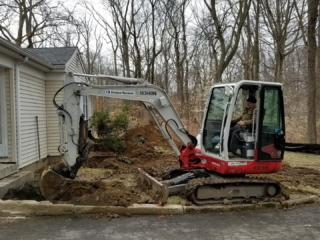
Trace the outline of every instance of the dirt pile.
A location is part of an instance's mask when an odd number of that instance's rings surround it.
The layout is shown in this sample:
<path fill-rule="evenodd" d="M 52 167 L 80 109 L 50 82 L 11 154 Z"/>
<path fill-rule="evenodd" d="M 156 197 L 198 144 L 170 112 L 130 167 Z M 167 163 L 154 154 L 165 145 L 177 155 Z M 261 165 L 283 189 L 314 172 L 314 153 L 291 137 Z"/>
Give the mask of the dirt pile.
<path fill-rule="evenodd" d="M 159 178 L 164 169 L 169 166 L 177 165 L 177 160 L 168 143 L 165 141 L 157 127 L 152 124 L 146 125 L 137 127 L 128 131 L 125 136 L 125 140 L 127 147 L 125 152 L 121 154 L 117 154 L 110 152 L 95 151 L 91 153 L 89 161 L 83 165 L 76 178 L 68 187 L 68 192 L 58 198 L 57 201 L 69 202 L 75 204 L 98 205 L 129 206 L 135 203 L 154 203 L 152 199 L 139 189 L 137 185 L 138 175 L 138 167 L 146 171 L 152 173 L 153 177 Z"/>

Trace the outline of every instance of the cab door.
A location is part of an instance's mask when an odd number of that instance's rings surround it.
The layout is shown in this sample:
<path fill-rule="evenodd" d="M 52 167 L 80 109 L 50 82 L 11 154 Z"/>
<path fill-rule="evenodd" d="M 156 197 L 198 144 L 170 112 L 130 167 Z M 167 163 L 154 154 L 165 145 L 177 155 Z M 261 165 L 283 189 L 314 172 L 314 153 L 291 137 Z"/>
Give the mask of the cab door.
<path fill-rule="evenodd" d="M 208 102 L 207 107 L 207 111 L 205 116 L 203 132 L 203 140 L 202 144 L 205 151 L 211 153 L 215 154 L 220 155 L 222 150 L 223 135 L 223 131 L 225 123 L 226 117 L 226 113 L 228 112 L 229 104 L 229 97 L 225 93 L 225 86 L 220 86 L 212 89 L 211 95 Z"/>
<path fill-rule="evenodd" d="M 258 132 L 257 153 L 256 157 L 258 161 L 270 161 L 279 160 L 279 161 L 283 159 L 285 144 L 285 132 L 284 111 L 283 98 L 281 86 L 274 86 L 262 85 L 260 96 L 261 101 L 260 104 L 260 111 Z"/>

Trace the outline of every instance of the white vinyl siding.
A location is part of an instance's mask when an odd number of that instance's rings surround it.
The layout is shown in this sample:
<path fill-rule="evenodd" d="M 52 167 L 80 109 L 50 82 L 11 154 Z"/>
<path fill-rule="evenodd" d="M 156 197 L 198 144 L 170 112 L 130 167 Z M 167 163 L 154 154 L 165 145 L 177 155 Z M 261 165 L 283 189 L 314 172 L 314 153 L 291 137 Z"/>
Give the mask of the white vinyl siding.
<path fill-rule="evenodd" d="M 58 147 L 60 145 L 59 128 L 58 116 L 56 110 L 55 106 L 53 104 L 53 97 L 54 95 L 57 91 L 59 89 L 63 86 L 64 82 L 62 81 L 52 81 L 47 80 L 46 83 L 46 97 L 47 119 L 47 134 L 48 150 L 48 154 L 51 156 L 59 156 Z M 63 91 L 61 91 L 57 96 L 56 100 L 58 104 L 61 104 L 63 99 Z"/>
<path fill-rule="evenodd" d="M 84 69 L 82 69 L 81 62 L 78 55 L 75 56 L 75 57 L 71 59 L 67 66 L 66 70 L 67 72 L 78 73 L 85 74 Z M 78 82 L 85 81 L 85 78 L 83 77 L 75 76 L 75 81 Z"/>
<path fill-rule="evenodd" d="M 12 90 L 10 88 L 10 80 L 9 69 L 5 69 L 4 74 L 5 78 L 6 96 L 6 115 L 7 137 L 7 148 L 8 152 L 7 153 L 8 157 L 8 161 L 11 162 L 16 161 L 16 159 L 13 160 L 12 157 L 12 149 L 13 133 L 12 128 L 11 117 L 13 113 L 11 110 L 11 94 Z"/>
<path fill-rule="evenodd" d="M 47 149 L 47 129 L 46 125 L 47 121 L 46 107 L 45 86 L 45 81 L 36 77 L 24 73 L 20 73 L 20 105 L 21 143 L 21 162 L 19 167 L 23 167 L 32 163 L 39 160 L 38 144 L 40 144 L 40 160 L 48 155 Z M 39 138 L 38 142 L 36 116 L 38 116 Z"/>
<path fill-rule="evenodd" d="M 77 55 L 73 58 L 72 58 L 68 64 L 67 69 L 66 68 L 67 72 L 78 73 L 83 73 L 83 71 L 82 71 L 80 66 L 78 65 L 80 65 L 80 61 Z"/>

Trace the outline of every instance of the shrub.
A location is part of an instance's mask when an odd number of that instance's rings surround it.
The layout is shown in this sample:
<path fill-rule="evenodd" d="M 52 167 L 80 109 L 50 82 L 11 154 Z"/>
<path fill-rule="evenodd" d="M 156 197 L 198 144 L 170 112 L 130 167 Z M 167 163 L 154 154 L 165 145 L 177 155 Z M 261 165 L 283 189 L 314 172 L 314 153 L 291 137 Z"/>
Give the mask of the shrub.
<path fill-rule="evenodd" d="M 129 122 L 129 115 L 131 108 L 129 104 L 124 104 L 121 109 L 121 111 L 113 116 L 111 116 L 110 111 L 106 109 L 99 111 L 95 111 L 93 115 L 90 120 L 91 124 L 90 126 L 94 128 L 97 132 L 99 138 L 98 142 L 99 142 L 110 150 L 119 153 L 126 149 L 125 142 L 123 138 L 123 134 L 128 130 Z"/>
<path fill-rule="evenodd" d="M 116 153 L 120 153 L 126 150 L 126 145 L 123 137 L 115 134 L 110 134 L 108 137 L 108 138 L 103 139 L 103 145 L 108 149 Z"/>

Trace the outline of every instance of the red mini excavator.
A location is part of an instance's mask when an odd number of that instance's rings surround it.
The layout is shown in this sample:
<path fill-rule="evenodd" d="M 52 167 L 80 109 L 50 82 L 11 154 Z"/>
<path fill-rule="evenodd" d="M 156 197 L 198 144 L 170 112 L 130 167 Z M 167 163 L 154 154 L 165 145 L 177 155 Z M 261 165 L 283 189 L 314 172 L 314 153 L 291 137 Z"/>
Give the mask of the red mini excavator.
<path fill-rule="evenodd" d="M 163 175 L 163 181 L 158 181 L 147 173 L 140 169 L 140 185 L 145 189 L 161 204 L 165 204 L 169 195 L 175 193 L 182 192 L 193 202 L 198 205 L 220 203 L 227 199 L 232 202 L 237 202 L 253 198 L 258 199 L 277 196 L 282 193 L 279 182 L 264 178 L 247 177 L 247 174 L 259 174 L 275 173 L 281 169 L 285 146 L 285 132 L 282 87 L 281 83 L 254 81 L 240 81 L 236 83 L 220 84 L 214 85 L 210 90 L 204 112 L 203 126 L 197 138 L 189 134 L 167 95 L 161 88 L 140 79 L 125 78 L 100 75 L 70 74 L 67 78 L 65 84 L 56 94 L 63 90 L 64 94 L 63 103 L 59 106 L 54 99 L 54 103 L 57 108 L 60 121 L 60 132 L 61 142 L 59 149 L 65 164 L 64 168 L 47 170 L 42 174 L 41 187 L 43 195 L 49 200 L 53 200 L 65 185 L 65 179 L 73 179 L 83 163 L 88 160 L 88 155 L 92 143 L 86 136 L 87 131 L 81 108 L 79 103 L 82 96 L 100 96 L 137 101 L 141 102 L 150 113 L 158 127 L 177 155 L 180 167 L 168 169 Z M 255 107 L 252 111 L 252 124 L 240 129 L 235 133 L 231 133 L 233 119 L 241 115 L 246 105 L 246 101 L 250 96 L 256 99 Z M 76 77 L 95 77 L 104 78 L 122 83 L 122 85 L 112 85 L 100 86 L 74 81 Z M 174 133 L 183 144 L 179 149 L 170 136 L 169 129 Z M 236 140 L 232 150 L 229 146 L 235 136 Z M 55 178 L 56 186 L 50 185 Z"/>

